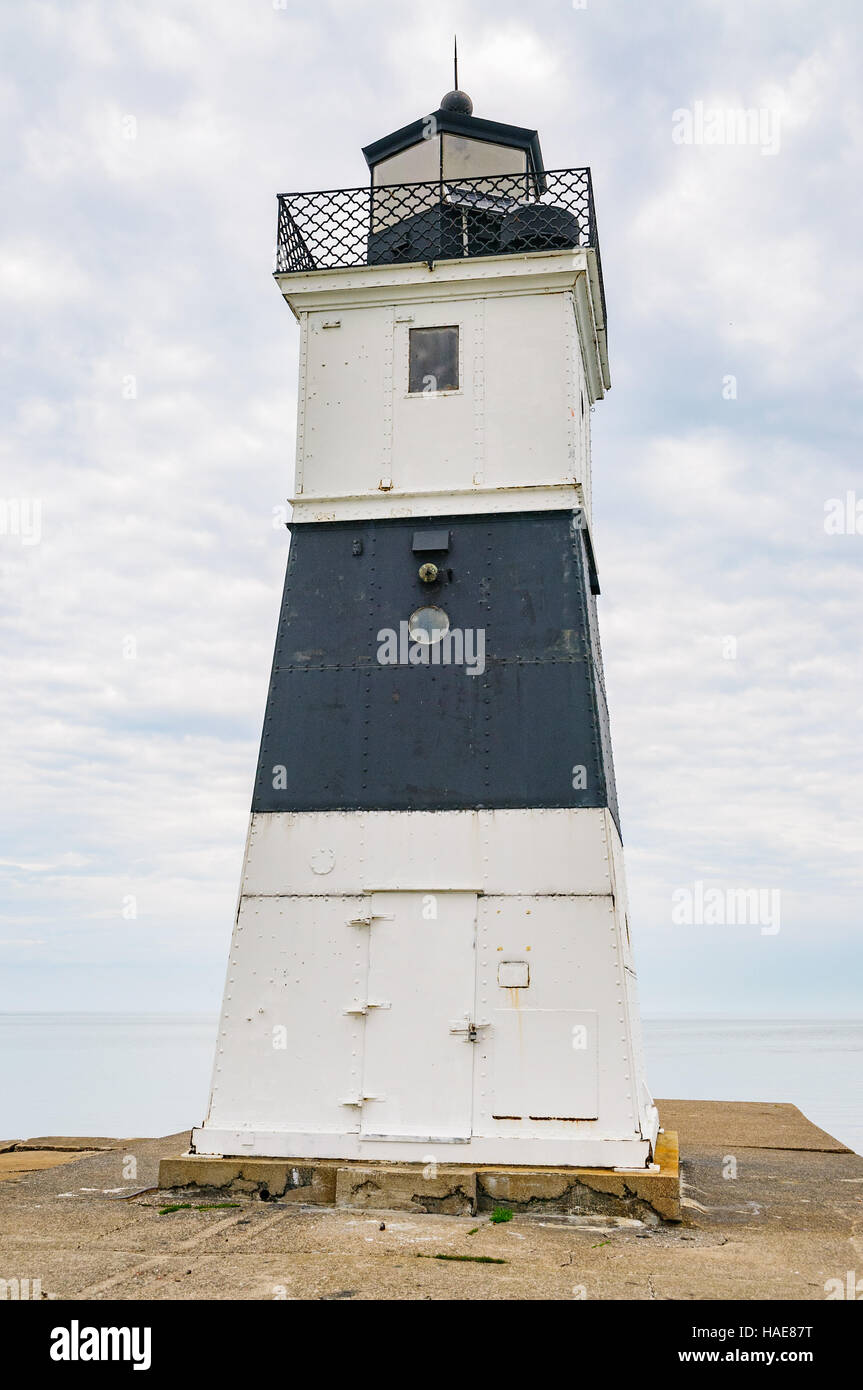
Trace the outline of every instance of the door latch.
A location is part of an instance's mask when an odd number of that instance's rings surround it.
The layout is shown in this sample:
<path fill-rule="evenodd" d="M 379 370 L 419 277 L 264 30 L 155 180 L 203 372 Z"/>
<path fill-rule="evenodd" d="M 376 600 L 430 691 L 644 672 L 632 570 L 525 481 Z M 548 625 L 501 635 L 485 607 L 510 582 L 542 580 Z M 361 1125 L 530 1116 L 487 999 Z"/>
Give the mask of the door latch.
<path fill-rule="evenodd" d="M 466 1041 L 473 1043 L 478 1041 L 478 1031 L 491 1026 L 489 1021 L 473 1021 L 467 1016 L 461 1020 L 456 1020 L 450 1024 L 450 1034 L 464 1035 Z"/>

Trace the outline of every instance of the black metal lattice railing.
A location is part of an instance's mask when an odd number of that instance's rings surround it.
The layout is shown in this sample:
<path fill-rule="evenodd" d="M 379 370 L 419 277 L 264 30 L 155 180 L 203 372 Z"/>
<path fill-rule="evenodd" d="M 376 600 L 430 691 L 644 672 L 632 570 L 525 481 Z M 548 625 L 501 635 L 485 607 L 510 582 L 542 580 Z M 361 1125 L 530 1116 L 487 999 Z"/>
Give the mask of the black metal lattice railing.
<path fill-rule="evenodd" d="M 590 169 L 547 171 L 541 189 L 531 174 L 520 174 L 280 195 L 275 273 L 290 273 L 390 263 L 432 262 L 472 256 L 507 255 L 589 246 L 599 253 Z"/>

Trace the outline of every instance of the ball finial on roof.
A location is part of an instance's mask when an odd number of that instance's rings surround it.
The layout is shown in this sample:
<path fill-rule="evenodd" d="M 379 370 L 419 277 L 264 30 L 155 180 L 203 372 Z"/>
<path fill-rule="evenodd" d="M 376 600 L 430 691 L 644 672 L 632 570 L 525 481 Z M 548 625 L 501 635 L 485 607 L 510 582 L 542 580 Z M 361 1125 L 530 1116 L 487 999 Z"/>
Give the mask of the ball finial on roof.
<path fill-rule="evenodd" d="M 473 102 L 466 92 L 456 89 L 445 94 L 440 103 L 440 109 L 451 113 L 471 116 L 473 109 Z"/>

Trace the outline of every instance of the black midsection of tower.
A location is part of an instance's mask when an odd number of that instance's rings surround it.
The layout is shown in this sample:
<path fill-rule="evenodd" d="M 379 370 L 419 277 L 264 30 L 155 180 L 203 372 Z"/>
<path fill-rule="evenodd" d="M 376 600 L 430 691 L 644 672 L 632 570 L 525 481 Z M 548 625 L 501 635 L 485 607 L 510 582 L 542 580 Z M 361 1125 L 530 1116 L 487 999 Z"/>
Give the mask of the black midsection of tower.
<path fill-rule="evenodd" d="M 608 806 L 618 822 L 609 728 L 588 548 L 579 513 L 557 512 L 296 524 L 293 530 L 252 807 L 253 811 L 392 810 Z M 443 610 L 449 622 L 449 637 L 424 649 L 409 640 L 404 624 L 423 606 Z M 421 565 L 436 565 L 439 578 L 428 584 L 418 575 Z"/>

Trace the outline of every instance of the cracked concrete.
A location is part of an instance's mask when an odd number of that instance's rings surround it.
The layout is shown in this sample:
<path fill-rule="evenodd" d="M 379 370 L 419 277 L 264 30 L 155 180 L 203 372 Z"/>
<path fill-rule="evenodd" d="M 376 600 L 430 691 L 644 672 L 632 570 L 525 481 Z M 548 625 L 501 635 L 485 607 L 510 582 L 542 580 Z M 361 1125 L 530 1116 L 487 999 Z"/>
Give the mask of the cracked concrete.
<path fill-rule="evenodd" d="M 863 1160 L 813 1126 L 793 1107 L 753 1107 L 676 1101 L 659 1103 L 663 1123 L 680 1130 L 685 1219 L 675 1226 L 621 1217 L 516 1214 L 509 1223 L 494 1226 L 486 1216 L 313 1207 L 297 1197 L 309 1186 L 289 1187 L 273 1202 L 242 1192 L 219 1195 L 237 1207 L 197 1211 L 208 1199 L 198 1190 L 189 1195 L 194 1207 L 160 1216 L 160 1207 L 186 1198 L 144 1190 L 155 1183 L 160 1158 L 185 1150 L 189 1133 L 166 1138 L 107 1141 L 114 1147 L 52 1167 L 13 1175 L 0 1185 L 0 1279 L 41 1279 L 43 1297 L 140 1300 L 257 1299 L 644 1299 L 825 1299 L 829 1280 L 845 1280 L 849 1269 L 863 1275 Z M 492 1264 L 418 1258 L 421 1254 L 473 1255 L 507 1262 Z"/>
<path fill-rule="evenodd" d="M 502 1203 L 514 1212 L 631 1217 L 648 1222 L 680 1220 L 680 1188 L 677 1134 L 666 1130 L 658 1138 L 653 1166 L 648 1170 L 571 1169 L 441 1163 L 431 1164 L 320 1160 L 305 1168 L 299 1160 L 261 1158 L 252 1161 L 235 1156 L 215 1157 L 191 1154 L 163 1159 L 158 1173 L 161 1189 L 216 1191 L 224 1193 L 257 1191 L 265 1198 L 294 1189 L 293 1196 L 311 1203 L 455 1214 L 491 1211 Z"/>

